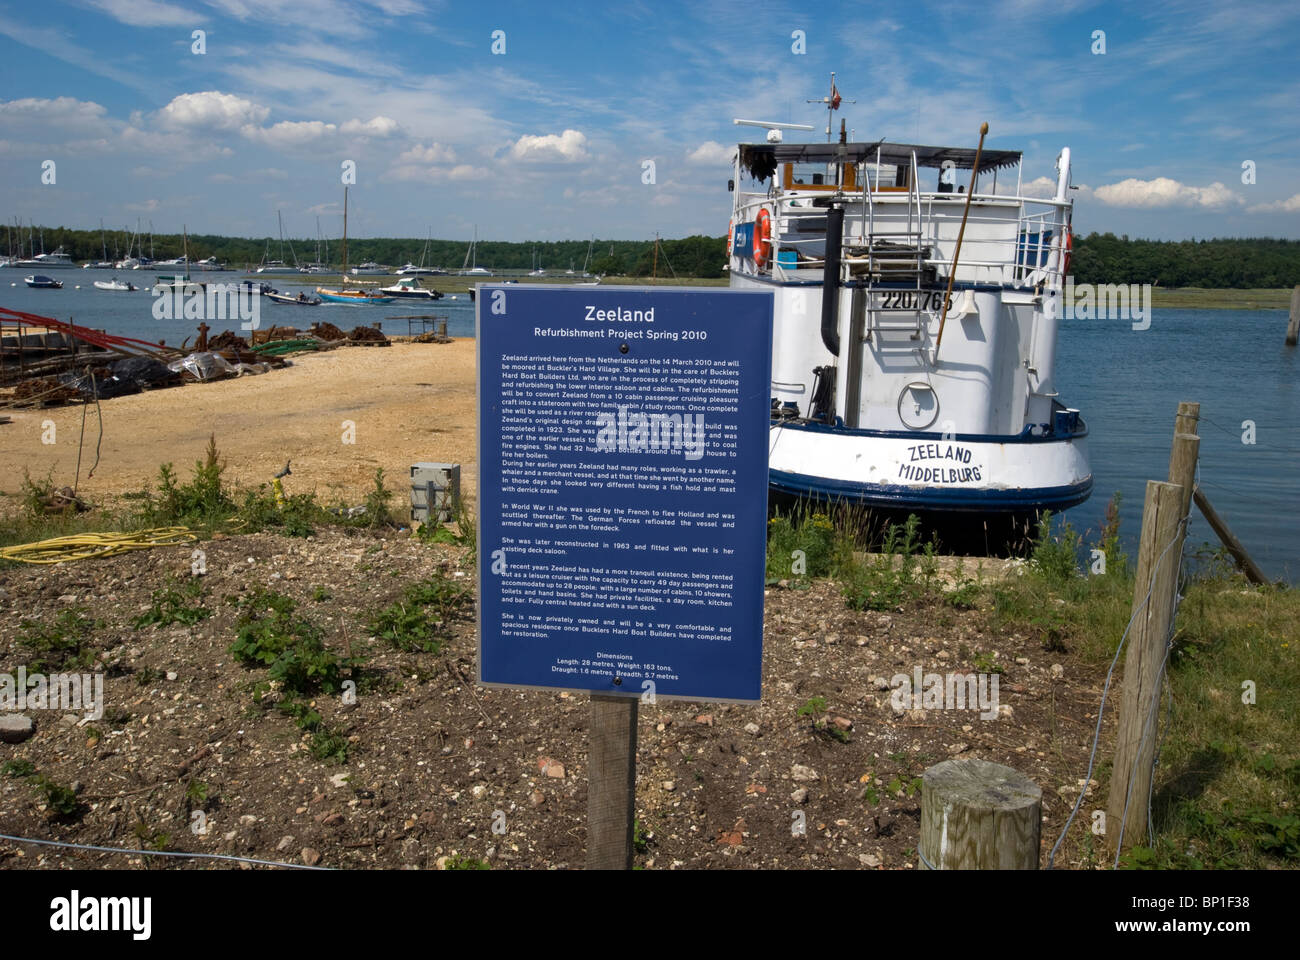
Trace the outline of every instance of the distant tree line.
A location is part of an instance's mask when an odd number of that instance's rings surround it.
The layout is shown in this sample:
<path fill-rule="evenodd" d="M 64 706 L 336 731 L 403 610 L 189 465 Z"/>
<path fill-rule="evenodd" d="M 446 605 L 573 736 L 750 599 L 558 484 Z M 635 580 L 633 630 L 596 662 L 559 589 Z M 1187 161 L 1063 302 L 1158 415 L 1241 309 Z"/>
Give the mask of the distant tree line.
<path fill-rule="evenodd" d="M 1174 241 L 1130 240 L 1127 235 L 1118 237 L 1108 232 L 1074 237 L 1071 270 L 1076 283 L 1153 284 L 1161 287 L 1244 288 L 1268 288 L 1291 287 L 1300 283 L 1300 241 L 1276 239 L 1211 239 Z"/>
<path fill-rule="evenodd" d="M 467 260 L 469 241 L 432 240 L 427 243 L 423 238 L 348 238 L 348 262 L 353 266 L 369 260 L 398 268 L 408 262 L 455 271 L 472 264 L 498 271 L 530 271 L 536 266 L 553 274 L 587 270 L 593 274 L 673 277 L 723 277 L 726 239 L 696 236 L 660 242 L 656 261 L 654 240 L 631 241 L 589 240 L 518 242 L 480 241 L 471 260 Z M 62 227 L 22 227 L 20 231 L 11 224 L 0 228 L 0 252 L 31 254 L 34 239 L 36 252 L 51 252 L 60 247 L 77 262 L 126 258 L 129 248 L 158 260 L 177 258 L 184 252 L 185 238 L 178 234 L 147 234 L 135 239 L 124 230 L 75 230 Z M 286 238 L 282 245 L 278 237 L 249 239 L 191 233 L 187 241 L 191 261 L 213 257 L 235 268 L 255 267 L 266 259 L 305 264 L 318 260 L 339 268 L 343 262 L 341 237 L 328 238 L 328 247 L 314 239 Z"/>
<path fill-rule="evenodd" d="M 1277 239 L 1213 239 L 1170 241 L 1132 239 L 1107 232 L 1074 237 L 1071 271 L 1077 283 L 1151 283 L 1163 287 L 1250 288 L 1290 287 L 1300 282 L 1300 241 Z M 584 240 L 520 242 L 480 241 L 471 263 L 497 271 L 529 271 L 536 265 L 554 275 L 570 270 L 605 275 L 712 278 L 725 276 L 726 238 L 692 236 L 655 241 Z M 196 234 L 188 236 L 190 258 L 196 260 L 213 256 L 235 268 L 254 267 L 266 259 L 305 263 L 317 260 L 318 247 L 316 239 L 285 239 L 283 249 L 278 238 L 249 239 Z M 455 271 L 465 265 L 469 241 L 429 240 L 418 239 L 349 238 L 348 257 L 351 266 L 368 260 L 396 267 L 408 262 Z M 100 259 L 106 246 L 108 258 L 126 257 L 130 234 L 120 231 L 76 230 L 56 226 L 35 229 L 39 253 L 42 233 L 46 253 L 60 247 L 77 261 Z M 143 251 L 159 260 L 177 257 L 183 252 L 183 237 L 175 234 L 144 235 Z M 341 266 L 342 250 L 339 238 L 329 238 L 327 258 L 322 244 L 320 260 L 336 267 Z M 10 224 L 0 239 L 4 253 L 19 252 L 19 232 Z M 21 229 L 23 254 L 30 255 L 27 227 Z"/>

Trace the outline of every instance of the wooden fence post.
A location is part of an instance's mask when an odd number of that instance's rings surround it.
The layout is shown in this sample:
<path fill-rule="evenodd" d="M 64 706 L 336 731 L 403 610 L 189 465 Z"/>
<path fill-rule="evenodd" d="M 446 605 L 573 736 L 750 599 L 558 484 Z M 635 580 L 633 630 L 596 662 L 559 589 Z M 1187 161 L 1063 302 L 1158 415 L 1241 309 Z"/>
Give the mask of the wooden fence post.
<path fill-rule="evenodd" d="M 1039 869 L 1041 813 L 1041 787 L 1011 767 L 977 759 L 950 759 L 929 768 L 922 775 L 921 822 L 918 852 L 922 868 L 943 870 L 970 869 L 1031 870 Z"/>
<path fill-rule="evenodd" d="M 638 696 L 608 696 L 593 694 L 591 698 L 589 745 L 588 830 L 586 867 L 590 870 L 628 870 L 632 867 L 635 794 Z"/>
<path fill-rule="evenodd" d="M 1239 540 L 1210 503 L 1199 486 L 1194 492 L 1194 502 L 1249 581 L 1257 585 L 1268 585 L 1270 581 L 1246 550 Z"/>
<path fill-rule="evenodd" d="M 1179 518 L 1187 517 L 1190 509 L 1195 481 L 1199 444 L 1199 437 L 1192 433 L 1175 433 L 1170 457 L 1168 482 L 1183 487 Z M 1180 533 L 1185 537 L 1186 527 Z"/>
<path fill-rule="evenodd" d="M 1133 607 L 1123 677 L 1122 702 L 1106 819 L 1106 839 L 1113 852 L 1122 841 L 1124 849 L 1146 842 L 1148 829 L 1148 798 L 1153 775 L 1159 684 L 1172 625 L 1185 526 L 1181 524 L 1184 495 L 1181 485 L 1149 480 L 1146 492 Z"/>

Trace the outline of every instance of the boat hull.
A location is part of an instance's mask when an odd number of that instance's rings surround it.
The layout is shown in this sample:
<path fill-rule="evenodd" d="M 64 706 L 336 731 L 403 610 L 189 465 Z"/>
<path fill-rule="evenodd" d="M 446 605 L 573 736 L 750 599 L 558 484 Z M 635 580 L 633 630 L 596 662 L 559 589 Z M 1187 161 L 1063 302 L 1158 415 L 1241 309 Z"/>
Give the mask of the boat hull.
<path fill-rule="evenodd" d="M 322 300 L 333 303 L 352 304 L 384 304 L 391 303 L 393 299 L 391 296 L 361 296 L 333 293 L 318 289 L 317 294 Z"/>
<path fill-rule="evenodd" d="M 882 431 L 849 430 L 816 424 L 773 424 L 770 431 L 769 472 L 771 491 L 787 497 L 840 502 L 892 510 L 984 515 L 1029 515 L 1049 509 L 1056 513 L 1087 500 L 1094 481 L 1088 463 L 1085 428 L 1065 437 L 986 437 L 959 435 L 946 439 L 939 433 L 900 435 Z"/>

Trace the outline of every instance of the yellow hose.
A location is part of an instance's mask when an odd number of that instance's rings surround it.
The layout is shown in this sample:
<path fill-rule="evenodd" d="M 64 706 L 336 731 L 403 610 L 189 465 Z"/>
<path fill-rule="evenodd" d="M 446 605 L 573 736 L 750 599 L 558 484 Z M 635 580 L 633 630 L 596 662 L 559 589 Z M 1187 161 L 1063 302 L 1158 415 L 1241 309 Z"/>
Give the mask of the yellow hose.
<path fill-rule="evenodd" d="M 128 552 L 197 541 L 197 536 L 184 526 L 140 530 L 133 533 L 87 533 L 53 538 L 34 543 L 0 548 L 0 558 L 35 564 L 51 564 L 97 557 L 106 557 Z"/>

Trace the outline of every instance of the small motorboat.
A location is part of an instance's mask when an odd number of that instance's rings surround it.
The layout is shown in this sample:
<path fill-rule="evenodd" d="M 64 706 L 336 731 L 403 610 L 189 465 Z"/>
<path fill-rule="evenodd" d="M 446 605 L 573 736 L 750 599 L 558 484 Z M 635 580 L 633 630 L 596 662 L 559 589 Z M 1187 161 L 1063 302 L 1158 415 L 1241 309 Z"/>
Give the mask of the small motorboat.
<path fill-rule="evenodd" d="M 106 281 L 94 281 L 93 286 L 97 289 L 108 291 L 116 291 L 131 292 L 140 289 L 133 284 L 113 278 L 112 280 Z"/>
<path fill-rule="evenodd" d="M 31 288 L 54 289 L 61 289 L 63 286 L 63 282 L 44 275 L 31 275 L 24 278 L 26 285 Z"/>
<path fill-rule="evenodd" d="M 404 276 L 392 285 L 379 288 L 380 293 L 401 299 L 440 300 L 442 296 L 440 292 L 423 288 L 414 276 Z"/>
<path fill-rule="evenodd" d="M 321 305 L 322 301 L 319 297 L 313 297 L 301 292 L 295 296 L 290 294 L 274 292 L 264 294 L 265 297 L 273 302 L 294 305 L 313 306 Z"/>

